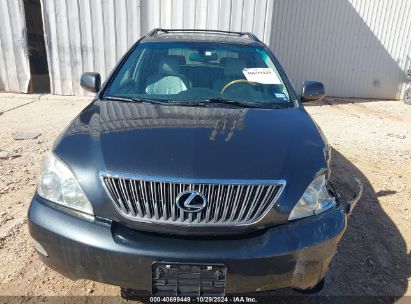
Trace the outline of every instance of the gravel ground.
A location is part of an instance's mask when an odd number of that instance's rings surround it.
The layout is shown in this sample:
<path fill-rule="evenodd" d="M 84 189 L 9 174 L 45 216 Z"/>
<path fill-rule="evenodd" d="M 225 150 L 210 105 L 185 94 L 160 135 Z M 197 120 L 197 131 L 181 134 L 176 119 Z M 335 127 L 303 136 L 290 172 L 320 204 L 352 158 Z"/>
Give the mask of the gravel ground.
<path fill-rule="evenodd" d="M 411 303 L 411 251 L 411 107 L 399 101 L 329 99 L 305 107 L 323 131 L 333 148 L 333 179 L 339 192 L 348 199 L 356 191 L 351 176 L 359 176 L 365 186 L 364 194 L 350 218 L 349 227 L 341 242 L 326 279 L 326 285 L 321 294 L 320 302 L 345 302 L 348 298 L 332 296 L 383 296 L 383 298 L 366 298 L 390 303 L 394 302 Z M 37 302 L 40 296 L 75 296 L 82 295 L 105 296 L 120 296 L 120 288 L 85 280 L 71 281 L 41 264 L 32 246 L 28 232 L 26 215 L 29 203 L 35 189 L 42 158 L 60 132 L 90 100 L 89 98 L 7 94 L 2 93 L 0 99 L 0 296 L 26 296 L 20 302 Z M 14 137 L 23 132 L 38 132 L 42 134 L 36 139 L 15 140 Z M 270 296 L 297 295 L 291 289 L 272 292 Z M 100 303 L 113 298 L 98 298 Z M 65 298 L 66 303 L 77 298 Z M 40 298 L 46 301 L 54 298 Z"/>

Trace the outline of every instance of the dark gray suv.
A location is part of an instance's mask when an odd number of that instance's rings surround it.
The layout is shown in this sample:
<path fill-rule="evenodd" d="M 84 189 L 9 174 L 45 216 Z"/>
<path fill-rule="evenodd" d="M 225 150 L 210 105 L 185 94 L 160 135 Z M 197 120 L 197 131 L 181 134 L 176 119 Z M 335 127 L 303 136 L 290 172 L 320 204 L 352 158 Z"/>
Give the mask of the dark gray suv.
<path fill-rule="evenodd" d="M 280 64 L 270 50 L 252 34 L 236 32 L 156 29 L 138 41 L 121 60 L 101 87 L 98 73 L 85 73 L 80 80 L 83 88 L 97 94 L 94 100 L 69 124 L 45 159 L 38 187 L 28 213 L 30 233 L 40 257 L 46 265 L 73 279 L 85 278 L 160 295 L 195 296 L 218 296 L 291 287 L 303 290 L 319 288 L 347 224 L 347 215 L 357 198 L 348 203 L 339 202 L 328 182 L 329 168 L 329 147 L 318 128 L 304 109 L 301 102 L 320 99 L 325 95 L 322 83 L 308 81 L 303 84 L 301 95 L 297 95 Z"/>

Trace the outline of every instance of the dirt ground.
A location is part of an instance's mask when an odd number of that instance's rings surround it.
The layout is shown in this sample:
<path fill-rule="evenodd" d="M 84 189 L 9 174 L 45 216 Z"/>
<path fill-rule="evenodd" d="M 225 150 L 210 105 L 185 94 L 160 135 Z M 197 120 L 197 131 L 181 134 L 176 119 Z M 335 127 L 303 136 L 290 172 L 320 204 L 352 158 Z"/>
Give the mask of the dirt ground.
<path fill-rule="evenodd" d="M 349 227 L 343 238 L 326 279 L 326 285 L 320 294 L 322 302 L 345 302 L 347 298 L 334 296 L 384 296 L 384 298 L 372 298 L 379 302 L 411 303 L 411 107 L 399 101 L 329 99 L 305 107 L 322 129 L 333 149 L 333 179 L 339 192 L 345 197 L 350 197 L 356 191 L 351 176 L 358 176 L 365 185 L 364 194 L 350 218 Z M 3 93 L 0 98 L 0 296 L 25 296 L 20 302 L 35 302 L 39 299 L 46 301 L 50 298 L 41 298 L 37 296 L 120 295 L 120 288 L 85 280 L 71 281 L 41 264 L 32 246 L 28 232 L 26 215 L 30 200 L 34 192 L 43 156 L 59 133 L 91 99 L 89 98 L 7 94 Z M 36 139 L 15 140 L 14 136 L 23 132 L 38 132 L 42 134 Z M 293 290 L 279 290 L 270 295 L 296 295 Z M 72 298 L 66 298 L 67 303 Z"/>

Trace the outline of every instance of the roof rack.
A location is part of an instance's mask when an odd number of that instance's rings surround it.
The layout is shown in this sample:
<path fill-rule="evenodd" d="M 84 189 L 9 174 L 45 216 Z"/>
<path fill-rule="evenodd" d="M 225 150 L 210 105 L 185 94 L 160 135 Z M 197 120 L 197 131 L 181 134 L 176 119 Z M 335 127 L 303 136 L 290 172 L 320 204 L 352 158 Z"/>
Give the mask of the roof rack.
<path fill-rule="evenodd" d="M 161 32 L 163 33 L 182 32 L 186 32 L 197 33 L 195 32 L 204 33 L 208 33 L 225 34 L 229 35 L 246 36 L 255 41 L 260 42 L 260 41 L 256 35 L 252 33 L 248 32 L 227 31 L 223 30 L 218 30 L 198 29 L 171 29 L 155 28 L 148 33 L 147 36 L 151 37 Z"/>

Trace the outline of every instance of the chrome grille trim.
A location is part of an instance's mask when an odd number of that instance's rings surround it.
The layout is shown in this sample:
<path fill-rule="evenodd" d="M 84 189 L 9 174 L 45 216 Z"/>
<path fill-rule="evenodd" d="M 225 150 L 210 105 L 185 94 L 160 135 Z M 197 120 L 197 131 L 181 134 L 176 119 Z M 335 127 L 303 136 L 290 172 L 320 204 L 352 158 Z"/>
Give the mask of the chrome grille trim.
<path fill-rule="evenodd" d="M 117 174 L 105 172 L 100 172 L 100 178 L 105 189 L 119 213 L 128 219 L 138 222 L 211 227 L 226 226 L 241 226 L 254 224 L 261 220 L 271 209 L 281 194 L 286 184 L 285 180 L 234 180 L 182 179 L 158 177 L 151 177 L 128 174 Z M 197 213 L 185 212 L 176 206 L 176 198 L 178 194 L 190 190 L 197 191 L 204 194 L 207 199 L 208 203 L 205 209 Z"/>

